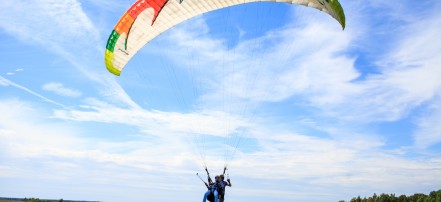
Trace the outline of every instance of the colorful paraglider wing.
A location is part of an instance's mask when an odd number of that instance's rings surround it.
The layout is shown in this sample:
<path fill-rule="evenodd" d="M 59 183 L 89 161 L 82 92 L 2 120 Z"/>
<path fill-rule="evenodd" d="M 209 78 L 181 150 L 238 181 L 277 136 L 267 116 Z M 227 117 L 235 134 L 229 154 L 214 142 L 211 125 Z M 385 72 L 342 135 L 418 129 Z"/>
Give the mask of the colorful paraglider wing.
<path fill-rule="evenodd" d="M 135 54 L 146 44 L 161 33 L 174 26 L 186 20 L 198 15 L 211 11 L 240 4 L 255 2 L 279 2 L 302 5 L 318 9 L 330 15 L 338 21 L 344 29 L 345 25 L 345 16 L 342 8 L 338 0 L 137 0 L 121 18 L 114 28 L 107 42 L 105 57 L 105 63 L 108 70 L 115 75 L 119 75 L 124 67 Z"/>

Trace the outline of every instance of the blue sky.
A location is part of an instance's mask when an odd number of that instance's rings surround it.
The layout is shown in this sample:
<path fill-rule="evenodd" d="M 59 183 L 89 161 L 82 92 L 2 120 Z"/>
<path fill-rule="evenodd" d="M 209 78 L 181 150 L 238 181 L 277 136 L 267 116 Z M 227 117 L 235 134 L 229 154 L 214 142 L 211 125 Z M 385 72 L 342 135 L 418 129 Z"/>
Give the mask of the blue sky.
<path fill-rule="evenodd" d="M 416 192 L 427 192 L 441 188 L 441 41 L 440 1 L 341 1 L 346 13 L 347 27 L 344 32 L 332 18 L 313 9 L 285 4 L 258 3 L 234 7 L 202 15 L 183 23 L 161 35 L 146 46 L 130 61 L 120 77 L 112 76 L 105 68 L 103 58 L 107 38 L 116 22 L 133 1 L 43 0 L 26 2 L 7 0 L 0 3 L 0 58 L 0 196 L 77 199 L 109 201 L 175 201 L 177 196 L 184 201 L 200 201 L 205 188 L 194 173 L 203 173 L 203 162 L 207 163 L 213 174 L 220 173 L 226 158 L 233 157 L 228 162 L 234 187 L 227 190 L 227 201 L 335 201 L 380 193 L 412 194 Z"/>

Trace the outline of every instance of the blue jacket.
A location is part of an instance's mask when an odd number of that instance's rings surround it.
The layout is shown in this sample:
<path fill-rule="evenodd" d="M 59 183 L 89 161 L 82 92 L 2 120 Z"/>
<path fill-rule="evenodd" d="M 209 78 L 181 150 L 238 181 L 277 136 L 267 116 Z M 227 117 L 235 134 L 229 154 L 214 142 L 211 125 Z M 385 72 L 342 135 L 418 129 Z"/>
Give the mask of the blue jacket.
<path fill-rule="evenodd" d="M 218 190 L 219 195 L 224 195 L 225 193 L 225 187 L 227 186 L 231 186 L 231 184 L 229 182 L 225 181 L 221 181 L 220 183 L 219 181 L 220 189 L 221 190 Z"/>

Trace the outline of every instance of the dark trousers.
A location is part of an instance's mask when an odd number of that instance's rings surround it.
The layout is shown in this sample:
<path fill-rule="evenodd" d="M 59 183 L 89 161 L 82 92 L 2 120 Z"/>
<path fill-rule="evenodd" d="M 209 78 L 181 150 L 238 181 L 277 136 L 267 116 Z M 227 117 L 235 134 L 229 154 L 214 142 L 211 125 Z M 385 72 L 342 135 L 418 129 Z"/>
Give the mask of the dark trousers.
<path fill-rule="evenodd" d="M 224 195 L 219 195 L 219 202 L 224 202 Z"/>

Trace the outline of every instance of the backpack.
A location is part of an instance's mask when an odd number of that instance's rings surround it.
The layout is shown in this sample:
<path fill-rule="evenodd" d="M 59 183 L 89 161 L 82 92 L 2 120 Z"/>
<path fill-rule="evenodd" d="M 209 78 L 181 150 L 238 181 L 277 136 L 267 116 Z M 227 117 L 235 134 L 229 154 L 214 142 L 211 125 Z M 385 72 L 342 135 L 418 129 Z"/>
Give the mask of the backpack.
<path fill-rule="evenodd" d="M 214 202 L 215 201 L 214 196 L 214 194 L 211 190 L 210 193 L 207 197 L 207 200 L 211 202 Z"/>

